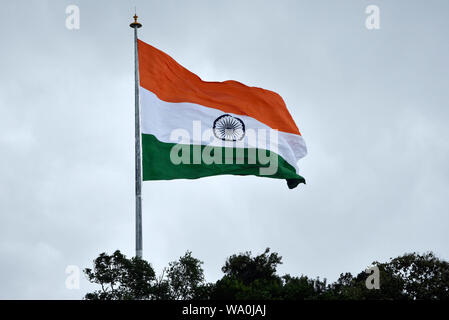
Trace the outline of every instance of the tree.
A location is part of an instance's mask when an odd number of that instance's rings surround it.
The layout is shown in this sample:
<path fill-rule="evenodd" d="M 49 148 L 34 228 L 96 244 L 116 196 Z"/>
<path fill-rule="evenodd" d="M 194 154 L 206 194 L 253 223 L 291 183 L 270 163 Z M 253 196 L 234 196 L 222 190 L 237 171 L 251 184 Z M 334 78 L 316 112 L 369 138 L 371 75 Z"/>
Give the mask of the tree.
<path fill-rule="evenodd" d="M 214 299 L 274 299 L 279 297 L 282 284 L 281 278 L 276 273 L 277 266 L 282 263 L 282 258 L 276 253 L 271 253 L 268 247 L 265 252 L 253 258 L 250 251 L 230 256 L 226 261 L 222 269 L 225 275 L 222 279 L 218 281 L 212 291 L 211 296 Z"/>
<path fill-rule="evenodd" d="M 401 290 L 407 299 L 417 300 L 424 299 L 428 300 L 437 299 L 449 299 L 449 263 L 436 257 L 434 253 L 429 252 L 423 254 L 411 253 L 392 259 L 388 264 L 380 264 L 385 271 L 397 280 Z"/>
<path fill-rule="evenodd" d="M 367 289 L 365 284 L 368 274 L 364 272 L 359 273 L 355 278 L 349 273 L 341 274 L 339 279 L 329 287 L 329 297 L 333 299 L 376 300 L 391 300 L 442 299 L 449 299 L 449 262 L 438 259 L 431 251 L 422 255 L 415 253 L 409 253 L 395 258 L 386 263 L 372 262 L 379 268 L 380 274 L 380 290 L 371 290 Z"/>
<path fill-rule="evenodd" d="M 379 268 L 380 282 L 380 289 L 369 290 L 366 285 L 368 274 L 363 271 L 354 277 L 351 273 L 342 273 L 336 282 L 328 284 L 326 280 L 308 278 L 304 275 L 298 276 L 285 275 L 281 277 L 277 273 L 277 268 L 282 262 L 282 257 L 268 248 L 261 254 L 253 257 L 250 251 L 228 257 L 222 269 L 224 276 L 215 283 L 206 283 L 202 266 L 203 262 L 193 257 L 192 252 L 188 251 L 176 261 L 171 262 L 158 278 L 149 263 L 139 258 L 128 259 L 117 250 L 111 256 L 104 253 L 94 260 L 94 268 L 84 270 L 89 281 L 100 285 L 101 289 L 85 295 L 85 299 L 175 299 L 179 300 L 198 299 L 206 300 L 211 299 L 243 300 L 253 299 L 272 300 L 305 300 L 316 299 L 339 300 L 384 300 L 449 299 L 449 262 L 439 259 L 431 252 L 423 254 L 411 253 L 391 259 L 386 263 L 373 262 Z"/>
<path fill-rule="evenodd" d="M 140 258 L 135 257 L 128 259 L 118 250 L 111 255 L 102 252 L 94 261 L 94 269 L 87 268 L 84 271 L 89 281 L 100 285 L 102 289 L 86 294 L 85 299 L 116 300 L 137 299 L 165 300 L 174 299 L 178 300 L 195 299 L 207 299 L 210 295 L 210 285 L 204 283 L 204 274 L 201 265 L 203 262 L 193 257 L 191 252 L 189 251 L 177 261 L 170 262 L 169 267 L 164 269 L 163 273 L 157 279 L 153 269 L 148 262 Z"/>
<path fill-rule="evenodd" d="M 284 281 L 282 291 L 282 299 L 289 300 L 294 300 L 319 299 L 323 287 L 326 288 L 326 281 L 321 282 L 319 279 L 315 280 L 309 278 L 303 275 L 299 277 L 292 277 L 288 274 L 282 277 Z"/>
<path fill-rule="evenodd" d="M 200 290 L 204 290 L 204 273 L 201 267 L 203 262 L 193 257 L 191 251 L 187 251 L 184 256 L 180 257 L 178 261 L 170 262 L 167 271 L 167 283 L 169 287 L 170 297 L 176 300 L 187 300 L 202 296 L 206 294 L 204 291 L 200 292 Z"/>
<path fill-rule="evenodd" d="M 149 263 L 137 257 L 129 259 L 118 250 L 111 255 L 102 252 L 94 261 L 94 269 L 87 268 L 84 271 L 89 281 L 101 285 L 101 290 L 86 294 L 85 299 L 93 300 L 97 299 L 106 300 L 146 299 L 153 298 L 155 291 L 154 285 L 155 277 L 155 272 Z"/>
<path fill-rule="evenodd" d="M 240 280 L 245 284 L 249 284 L 257 280 L 279 280 L 279 278 L 276 274 L 277 265 L 282 264 L 282 258 L 275 252 L 270 254 L 270 249 L 266 248 L 265 252 L 255 257 L 251 257 L 251 252 L 240 253 L 239 255 L 233 255 L 229 257 L 222 268 L 223 273 L 227 276 Z"/>

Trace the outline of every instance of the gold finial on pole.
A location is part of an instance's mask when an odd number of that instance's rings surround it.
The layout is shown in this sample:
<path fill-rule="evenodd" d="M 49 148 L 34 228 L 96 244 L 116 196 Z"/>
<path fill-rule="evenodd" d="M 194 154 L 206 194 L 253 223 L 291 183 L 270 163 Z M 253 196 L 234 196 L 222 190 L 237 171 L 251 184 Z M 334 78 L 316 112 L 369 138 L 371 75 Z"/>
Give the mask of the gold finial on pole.
<path fill-rule="evenodd" d="M 131 23 L 130 26 L 132 28 L 138 28 L 142 27 L 142 24 L 137 21 L 138 15 L 137 17 L 136 12 L 134 16 L 133 15 L 134 20 L 135 21 Z"/>

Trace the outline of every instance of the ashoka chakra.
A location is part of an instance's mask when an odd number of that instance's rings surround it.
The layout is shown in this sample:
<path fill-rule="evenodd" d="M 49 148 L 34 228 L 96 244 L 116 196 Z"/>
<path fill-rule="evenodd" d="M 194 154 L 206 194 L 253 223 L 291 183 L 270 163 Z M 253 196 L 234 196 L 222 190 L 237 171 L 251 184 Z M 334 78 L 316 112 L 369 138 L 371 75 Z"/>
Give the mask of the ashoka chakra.
<path fill-rule="evenodd" d="M 242 120 L 236 117 L 234 117 L 228 114 L 224 114 L 216 119 L 213 124 L 213 131 L 216 138 L 226 141 L 235 141 L 240 140 L 244 137 L 245 133 L 245 126 Z"/>

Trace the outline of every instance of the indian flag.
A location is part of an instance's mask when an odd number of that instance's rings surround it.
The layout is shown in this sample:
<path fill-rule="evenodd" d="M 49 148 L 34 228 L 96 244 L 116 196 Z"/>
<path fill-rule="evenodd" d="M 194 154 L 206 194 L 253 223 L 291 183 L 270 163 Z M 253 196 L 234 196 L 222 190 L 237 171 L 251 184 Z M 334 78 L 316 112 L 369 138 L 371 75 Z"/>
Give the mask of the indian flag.
<path fill-rule="evenodd" d="M 272 178 L 286 179 L 289 188 L 294 188 L 300 183 L 305 183 L 305 179 L 299 175 L 298 160 L 306 155 L 307 151 L 304 141 L 282 98 L 275 92 L 256 87 L 250 87 L 236 81 L 206 82 L 179 64 L 167 54 L 138 39 L 138 54 L 140 93 L 142 149 L 143 180 L 193 179 L 210 176 L 227 174 L 236 175 L 253 175 Z"/>

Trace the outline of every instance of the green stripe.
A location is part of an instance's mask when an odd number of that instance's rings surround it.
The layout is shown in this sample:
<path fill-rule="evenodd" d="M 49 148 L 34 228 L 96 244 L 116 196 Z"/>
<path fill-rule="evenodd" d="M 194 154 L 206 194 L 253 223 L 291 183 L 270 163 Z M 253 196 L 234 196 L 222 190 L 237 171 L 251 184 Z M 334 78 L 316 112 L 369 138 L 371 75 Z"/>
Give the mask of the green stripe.
<path fill-rule="evenodd" d="M 264 167 L 269 167 L 269 164 L 261 164 L 259 160 L 259 153 L 257 149 L 240 149 L 243 155 L 243 164 L 235 164 L 236 148 L 214 147 L 212 152 L 218 152 L 221 148 L 222 156 L 222 164 L 206 164 L 202 160 L 200 164 L 193 164 L 194 148 L 201 148 L 201 154 L 206 146 L 183 145 L 187 148 L 190 148 L 190 160 L 189 164 L 185 164 L 181 163 L 177 165 L 172 163 L 170 159 L 170 153 L 175 143 L 168 143 L 160 142 L 154 135 L 142 134 L 142 150 L 143 180 L 161 180 L 184 179 L 194 179 L 211 176 L 228 174 L 237 175 L 252 175 L 271 178 L 286 179 L 289 189 L 295 188 L 299 183 L 305 183 L 305 179 L 297 174 L 293 166 L 288 163 L 280 156 L 269 151 L 265 151 L 267 156 L 273 155 L 278 161 L 278 168 L 276 173 L 272 175 L 260 175 L 259 168 Z M 232 151 L 234 164 L 225 164 L 225 158 Z M 249 156 L 253 154 L 257 154 L 255 164 L 249 164 Z"/>

